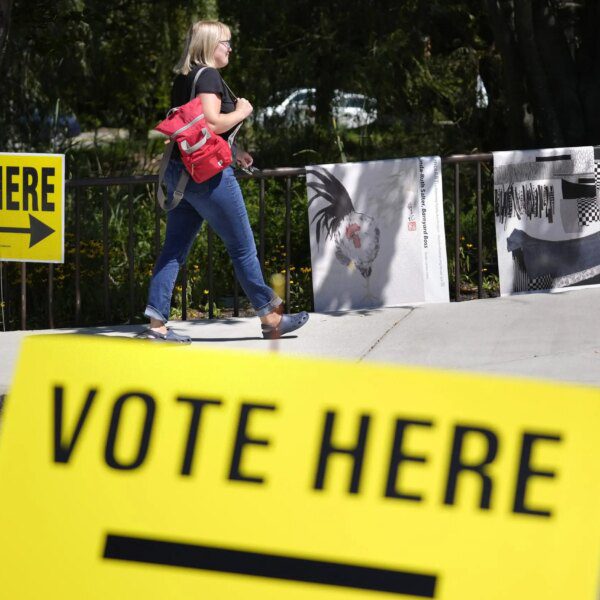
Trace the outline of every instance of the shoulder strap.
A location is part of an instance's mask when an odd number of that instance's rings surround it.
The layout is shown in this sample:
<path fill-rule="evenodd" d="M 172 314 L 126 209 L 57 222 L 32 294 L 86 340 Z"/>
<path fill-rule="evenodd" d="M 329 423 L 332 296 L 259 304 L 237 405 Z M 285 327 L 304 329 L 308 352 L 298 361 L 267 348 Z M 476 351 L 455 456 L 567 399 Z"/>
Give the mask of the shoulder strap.
<path fill-rule="evenodd" d="M 193 82 L 190 95 L 190 101 L 192 101 L 195 97 L 195 88 L 198 80 L 201 73 L 207 69 L 207 67 L 202 67 L 197 71 L 195 76 Z"/>
<path fill-rule="evenodd" d="M 194 78 L 190 96 L 190 101 L 194 99 L 195 95 L 194 94 L 197 81 L 202 72 L 209 67 L 204 66 L 198 70 Z M 222 77 L 221 78 L 222 82 L 229 92 L 235 102 L 238 99 L 235 93 L 231 89 Z"/>
<path fill-rule="evenodd" d="M 228 137 L 228 143 L 230 147 L 232 147 L 236 136 L 243 124 L 242 120 L 235 128 L 232 132 Z M 238 98 L 225 81 L 221 76 L 222 81 L 224 85 L 227 89 L 232 97 L 233 100 L 237 102 Z"/>
<path fill-rule="evenodd" d="M 189 179 L 189 175 L 186 169 L 182 169 L 181 174 L 173 194 L 172 198 L 168 198 L 163 188 L 163 182 L 165 173 L 169 162 L 173 147 L 176 142 L 170 140 L 163 154 L 159 169 L 158 186 L 156 191 L 158 204 L 163 210 L 168 212 L 177 206 L 183 197 L 187 183 Z"/>
<path fill-rule="evenodd" d="M 231 89 L 228 85 L 222 77 L 222 79 L 223 83 L 231 95 L 234 101 L 235 101 L 238 99 L 236 95 Z"/>

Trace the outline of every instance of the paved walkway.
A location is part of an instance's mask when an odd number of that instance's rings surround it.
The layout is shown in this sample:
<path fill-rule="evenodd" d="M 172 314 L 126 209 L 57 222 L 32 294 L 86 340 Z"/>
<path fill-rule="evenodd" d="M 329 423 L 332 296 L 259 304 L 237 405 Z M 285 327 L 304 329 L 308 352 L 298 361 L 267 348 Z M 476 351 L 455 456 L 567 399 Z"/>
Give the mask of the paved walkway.
<path fill-rule="evenodd" d="M 309 323 L 299 332 L 276 342 L 281 353 L 345 359 L 352 361 L 372 361 L 425 366 L 565 381 L 600 387 L 600 289 L 582 289 L 553 294 L 536 294 L 444 304 L 414 306 L 329 314 L 312 314 Z M 273 343 L 261 339 L 258 319 L 239 319 L 191 321 L 176 323 L 175 328 L 190 335 L 195 345 L 263 351 L 273 350 Z M 144 328 L 138 325 L 110 327 L 0 333 L 0 394 L 6 393 L 9 388 L 21 340 L 28 335 L 39 333 L 49 334 L 68 333 L 132 337 Z"/>

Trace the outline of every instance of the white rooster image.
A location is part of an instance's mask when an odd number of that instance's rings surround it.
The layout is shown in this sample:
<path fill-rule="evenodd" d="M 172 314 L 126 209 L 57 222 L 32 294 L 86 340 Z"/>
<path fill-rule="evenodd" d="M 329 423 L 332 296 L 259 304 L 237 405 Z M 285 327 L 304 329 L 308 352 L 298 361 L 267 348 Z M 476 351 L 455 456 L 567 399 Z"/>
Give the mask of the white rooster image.
<path fill-rule="evenodd" d="M 367 294 L 365 300 L 378 300 L 369 292 L 369 279 L 371 275 L 374 262 L 378 254 L 380 246 L 380 231 L 374 218 L 364 213 L 356 212 L 350 196 L 342 183 L 334 176 L 322 167 L 313 166 L 307 168 L 307 173 L 311 175 L 312 181 L 307 181 L 307 187 L 316 193 L 309 199 L 309 206 L 318 199 L 324 200 L 328 204 L 317 211 L 312 220 L 316 228 L 316 240 L 318 246 L 323 235 L 333 241 L 335 245 L 335 257 L 343 265 L 351 269 L 356 268 L 365 280 Z"/>

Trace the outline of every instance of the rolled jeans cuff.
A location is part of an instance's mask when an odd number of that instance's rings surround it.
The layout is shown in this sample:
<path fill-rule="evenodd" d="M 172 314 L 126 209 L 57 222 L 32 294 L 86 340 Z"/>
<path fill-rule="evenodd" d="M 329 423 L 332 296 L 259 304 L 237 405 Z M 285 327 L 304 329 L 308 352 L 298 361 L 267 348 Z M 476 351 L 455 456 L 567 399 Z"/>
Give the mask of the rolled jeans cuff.
<path fill-rule="evenodd" d="M 144 314 L 146 317 L 159 320 L 165 323 L 169 320 L 166 318 L 156 309 L 150 305 L 147 305 Z"/>
<path fill-rule="evenodd" d="M 279 306 L 283 303 L 282 299 L 275 295 L 274 298 L 270 302 L 259 308 L 255 309 L 256 313 L 258 317 L 262 317 L 272 312 Z"/>

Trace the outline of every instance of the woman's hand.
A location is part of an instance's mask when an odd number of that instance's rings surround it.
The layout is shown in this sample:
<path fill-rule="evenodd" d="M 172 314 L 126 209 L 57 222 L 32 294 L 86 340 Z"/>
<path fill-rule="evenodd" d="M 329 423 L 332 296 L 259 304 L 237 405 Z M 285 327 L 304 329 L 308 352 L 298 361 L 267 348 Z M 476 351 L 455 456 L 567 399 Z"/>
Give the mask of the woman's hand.
<path fill-rule="evenodd" d="M 238 112 L 241 118 L 244 119 L 248 117 L 253 111 L 253 107 L 247 99 L 243 98 L 238 98 L 236 103 L 236 107 L 235 112 Z"/>
<path fill-rule="evenodd" d="M 236 157 L 236 161 L 241 167 L 245 168 L 249 168 L 253 163 L 253 157 L 249 153 L 242 149 L 238 147 Z"/>

